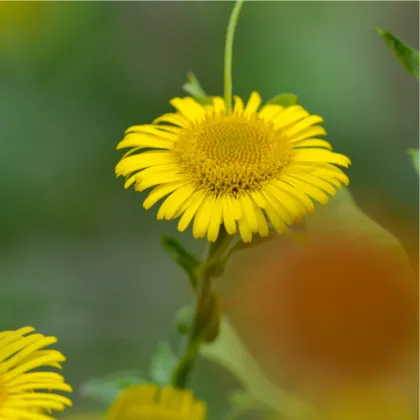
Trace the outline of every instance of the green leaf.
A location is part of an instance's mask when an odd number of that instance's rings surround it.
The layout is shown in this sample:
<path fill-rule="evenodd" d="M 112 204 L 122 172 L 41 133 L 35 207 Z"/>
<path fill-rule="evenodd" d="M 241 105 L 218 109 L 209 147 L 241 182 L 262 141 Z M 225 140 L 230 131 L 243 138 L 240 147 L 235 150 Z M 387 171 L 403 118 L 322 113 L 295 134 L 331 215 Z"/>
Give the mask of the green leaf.
<path fill-rule="evenodd" d="M 178 362 L 178 357 L 174 353 L 168 343 L 162 341 L 158 346 L 156 351 L 151 361 L 150 368 L 150 377 L 151 381 L 160 385 L 166 385 L 171 383 L 171 377 L 174 370 Z"/>
<path fill-rule="evenodd" d="M 98 378 L 93 378 L 81 386 L 81 392 L 82 396 L 87 397 L 107 407 L 110 405 L 121 391 L 128 386 L 132 385 L 145 384 L 147 382 L 142 374 L 138 372 L 121 372 L 109 376 Z"/>
<path fill-rule="evenodd" d="M 192 73 L 187 73 L 187 82 L 183 85 L 183 89 L 194 98 L 198 102 L 202 104 L 211 104 L 212 102 L 211 98 L 207 94 L 203 89 L 195 75 Z"/>
<path fill-rule="evenodd" d="M 196 284 L 196 277 L 195 270 L 201 263 L 198 257 L 189 252 L 177 239 L 169 236 L 162 236 L 162 242 L 163 248 L 172 256 L 177 264 L 188 274 L 191 285 L 195 290 Z"/>
<path fill-rule="evenodd" d="M 420 172 L 420 162 L 419 149 L 408 149 L 408 152 L 412 159 L 415 168 L 418 173 Z"/>
<path fill-rule="evenodd" d="M 391 33 L 385 30 L 380 28 L 376 28 L 376 30 L 396 56 L 406 70 L 419 80 L 420 76 L 419 71 L 419 51 L 401 41 L 400 39 Z"/>
<path fill-rule="evenodd" d="M 221 365 L 234 375 L 244 388 L 246 392 L 263 405 L 279 413 L 283 414 L 291 420 L 311 420 L 317 418 L 313 408 L 303 401 L 276 386 L 267 378 L 264 375 L 260 368 L 238 336 L 235 330 L 226 317 L 222 318 L 219 336 L 213 343 L 201 346 L 201 354 L 208 359 Z"/>
<path fill-rule="evenodd" d="M 286 107 L 297 104 L 298 100 L 298 99 L 297 95 L 284 93 L 276 96 L 268 101 L 267 100 L 267 104 L 271 104 L 280 105 Z"/>
<path fill-rule="evenodd" d="M 175 316 L 175 320 L 176 326 L 178 333 L 182 335 L 186 335 L 190 332 L 192 328 L 194 323 L 195 313 L 195 304 L 190 304 L 183 307 L 179 310 Z"/>
<path fill-rule="evenodd" d="M 403 262 L 407 263 L 407 268 L 410 264 L 406 253 L 399 240 L 388 231 L 363 212 L 358 206 L 347 188 L 344 188 L 337 191 L 336 196 L 332 197 L 327 205 L 318 205 L 313 215 L 306 218 L 305 223 L 306 231 L 309 235 L 318 233 L 345 236 L 347 235 L 356 238 L 391 249 L 400 257 Z"/>
<path fill-rule="evenodd" d="M 248 413 L 253 413 L 257 411 L 265 413 L 271 413 L 273 410 L 268 407 L 260 401 L 256 399 L 251 395 L 247 392 L 241 391 L 235 391 L 230 394 L 229 398 L 230 406 L 230 410 L 223 420 L 235 420 L 240 418 Z M 275 417 L 278 418 L 278 416 Z"/>

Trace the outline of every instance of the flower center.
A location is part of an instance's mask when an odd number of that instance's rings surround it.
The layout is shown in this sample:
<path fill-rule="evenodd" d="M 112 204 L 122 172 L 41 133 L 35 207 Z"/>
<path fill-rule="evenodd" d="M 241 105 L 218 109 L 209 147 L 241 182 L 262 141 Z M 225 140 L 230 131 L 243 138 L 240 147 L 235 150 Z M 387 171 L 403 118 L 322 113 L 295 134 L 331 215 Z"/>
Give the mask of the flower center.
<path fill-rule="evenodd" d="M 258 189 L 266 182 L 278 176 L 284 167 L 290 163 L 293 151 L 282 131 L 274 128 L 272 124 L 264 121 L 256 116 L 250 117 L 231 115 L 217 115 L 213 114 L 195 126 L 185 130 L 174 150 L 178 154 L 181 164 L 186 172 L 191 175 L 197 184 L 208 191 L 217 195 L 224 193 L 235 195 L 252 190 Z"/>

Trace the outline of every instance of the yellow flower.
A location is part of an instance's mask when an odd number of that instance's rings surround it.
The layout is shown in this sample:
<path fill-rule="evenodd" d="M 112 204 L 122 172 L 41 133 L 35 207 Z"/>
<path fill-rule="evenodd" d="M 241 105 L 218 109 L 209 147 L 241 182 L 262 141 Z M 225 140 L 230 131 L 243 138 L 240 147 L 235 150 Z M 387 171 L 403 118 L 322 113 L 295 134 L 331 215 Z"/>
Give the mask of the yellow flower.
<path fill-rule="evenodd" d="M 194 399 L 192 392 L 189 390 L 178 390 L 168 386 L 160 389 L 155 385 L 140 385 L 127 387 L 115 401 L 108 412 L 106 419 L 109 420 L 205 420 L 206 416 L 206 407 L 204 403 Z"/>
<path fill-rule="evenodd" d="M 50 391 L 60 391 L 71 392 L 71 387 L 66 383 L 61 375 L 54 372 L 42 372 L 37 369 L 46 366 L 50 367 L 61 368 L 60 363 L 65 361 L 65 357 L 57 350 L 45 350 L 46 347 L 57 342 L 56 337 L 47 337 L 41 334 L 29 334 L 35 330 L 30 327 L 26 327 L 13 331 L 0 332 L 0 420 L 51 420 L 50 412 L 54 410 L 61 411 L 67 406 L 71 406 L 71 401 L 67 398 Z"/>
<path fill-rule="evenodd" d="M 285 108 L 279 105 L 269 104 L 260 108 L 261 96 L 253 91 L 246 106 L 236 96 L 233 111 L 227 111 L 224 100 L 219 97 L 212 97 L 212 105 L 201 105 L 192 98 L 174 98 L 170 102 L 177 112 L 162 115 L 150 125 L 142 125 L 129 128 L 117 149 L 131 148 L 116 166 L 116 175 L 126 177 L 125 189 L 134 184 L 138 192 L 155 186 L 144 202 L 144 207 L 148 209 L 165 196 L 170 196 L 161 204 L 157 217 L 168 220 L 180 217 L 178 228 L 182 233 L 193 220 L 193 235 L 197 238 L 207 237 L 211 242 L 216 241 L 222 222 L 228 234 L 236 234 L 237 226 L 244 242 L 251 242 L 253 232 L 266 237 L 269 233 L 268 220 L 279 233 L 314 210 L 313 199 L 324 205 L 342 184 L 348 184 L 348 178 L 336 165 L 348 167 L 351 161 L 345 156 L 333 152 L 329 142 L 316 137 L 327 134 L 325 130 L 317 124 L 324 120 L 319 116 L 311 115 L 298 104 Z"/>

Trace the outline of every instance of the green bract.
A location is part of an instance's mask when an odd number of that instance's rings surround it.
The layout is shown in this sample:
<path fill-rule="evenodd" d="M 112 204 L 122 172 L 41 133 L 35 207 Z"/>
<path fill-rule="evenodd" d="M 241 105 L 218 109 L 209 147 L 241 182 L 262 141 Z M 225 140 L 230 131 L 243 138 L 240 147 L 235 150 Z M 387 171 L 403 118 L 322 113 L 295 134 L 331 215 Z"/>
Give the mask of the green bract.
<path fill-rule="evenodd" d="M 285 107 L 297 104 L 298 100 L 298 99 L 297 95 L 285 93 L 278 95 L 268 101 L 267 100 L 267 104 L 273 104 L 280 105 Z"/>

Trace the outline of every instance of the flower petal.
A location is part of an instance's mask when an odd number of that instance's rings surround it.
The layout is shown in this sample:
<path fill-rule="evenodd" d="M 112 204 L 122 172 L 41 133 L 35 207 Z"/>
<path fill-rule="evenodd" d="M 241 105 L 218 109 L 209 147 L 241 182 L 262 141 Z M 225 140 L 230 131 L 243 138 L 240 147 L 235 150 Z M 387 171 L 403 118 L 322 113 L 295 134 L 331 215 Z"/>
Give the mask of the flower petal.
<path fill-rule="evenodd" d="M 256 113 L 262 101 L 262 99 L 258 92 L 252 92 L 249 99 L 249 100 L 244 110 L 244 113 L 249 115 L 252 114 Z"/>

